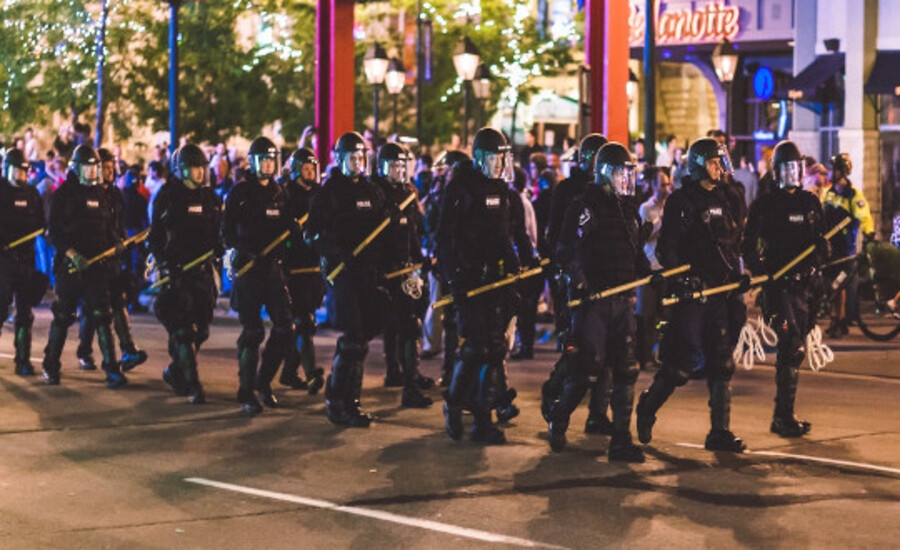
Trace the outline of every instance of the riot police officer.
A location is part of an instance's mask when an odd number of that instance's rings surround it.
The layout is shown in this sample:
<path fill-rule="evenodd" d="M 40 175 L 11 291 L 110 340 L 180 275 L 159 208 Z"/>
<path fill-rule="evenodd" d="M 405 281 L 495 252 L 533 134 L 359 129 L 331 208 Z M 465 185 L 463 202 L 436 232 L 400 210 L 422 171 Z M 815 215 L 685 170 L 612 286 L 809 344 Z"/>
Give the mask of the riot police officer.
<path fill-rule="evenodd" d="M 242 330 L 237 342 L 240 386 L 237 396 L 243 411 L 248 414 L 257 414 L 263 410 L 254 393 L 255 389 L 264 405 L 270 408 L 279 406 L 270 384 L 291 343 L 293 328 L 290 311 L 290 301 L 282 268 L 284 245 L 280 244 L 266 254 L 262 252 L 286 231 L 293 231 L 297 224 L 289 215 L 286 191 L 274 181 L 279 171 L 279 150 L 272 141 L 264 137 L 258 137 L 251 143 L 248 153 L 250 168 L 245 181 L 235 186 L 226 200 L 221 233 L 226 246 L 235 249 L 234 269 L 237 273 L 252 260 L 253 266 L 242 275 L 235 276 L 232 294 L 232 308 L 238 312 Z M 260 359 L 259 348 L 265 338 L 265 329 L 260 315 L 264 305 L 273 325 Z"/>
<path fill-rule="evenodd" d="M 294 389 L 305 389 L 314 396 L 324 385 L 324 370 L 316 365 L 313 337 L 317 328 L 315 314 L 316 310 L 321 304 L 326 289 L 319 270 L 319 258 L 313 247 L 303 239 L 302 232 L 298 230 L 291 235 L 286 242 L 284 269 L 291 301 L 291 308 L 295 329 L 294 338 L 295 344 L 289 347 L 280 378 L 281 384 Z M 290 217 L 299 220 L 309 213 L 311 201 L 321 188 L 319 164 L 312 150 L 303 147 L 293 152 L 287 162 L 287 179 L 284 185 L 287 192 Z M 298 375 L 301 364 L 304 370 L 305 380 Z"/>
<path fill-rule="evenodd" d="M 123 267 L 123 259 L 117 257 L 115 261 L 110 262 L 113 267 L 109 281 L 113 328 L 119 341 L 119 346 L 122 353 L 121 366 L 123 372 L 127 372 L 147 361 L 147 353 L 136 346 L 132 334 L 128 310 L 129 297 L 137 292 L 138 282 L 134 273 Z M 105 148 L 101 148 L 96 151 L 100 158 L 101 186 L 107 193 L 114 212 L 119 239 L 124 239 L 126 235 L 125 224 L 124 197 L 114 183 L 117 176 L 117 165 L 115 157 Z M 82 312 L 79 334 L 80 341 L 77 350 L 81 370 L 92 370 L 96 368 L 93 361 L 92 344 L 95 333 L 91 318 Z"/>
<path fill-rule="evenodd" d="M 90 145 L 80 145 L 74 150 L 66 179 L 54 193 L 51 202 L 49 222 L 50 239 L 57 252 L 54 263 L 57 299 L 52 306 L 53 315 L 43 362 L 44 380 L 49 385 L 58 385 L 60 381 L 60 359 L 65 343 L 68 328 L 74 323 L 79 302 L 95 327 L 108 387 L 114 390 L 128 383 L 120 368 L 111 331 L 110 291 L 107 283 L 117 268 L 104 261 L 88 265 L 88 260 L 114 247 L 120 252 L 125 252 L 120 237 L 119 222 L 109 194 L 100 184 L 100 158 Z"/>
<path fill-rule="evenodd" d="M 363 379 L 363 367 L 370 340 L 382 330 L 384 312 L 387 305 L 387 295 L 379 281 L 383 250 L 382 238 L 378 237 L 354 257 L 353 252 L 388 215 L 384 195 L 368 177 L 368 149 L 361 135 L 352 131 L 341 136 L 333 147 L 336 164 L 322 189 L 313 200 L 307 234 L 315 244 L 322 258 L 323 274 L 331 274 L 342 264 L 346 267 L 332 279 L 330 288 L 335 327 L 343 333 L 338 340 L 331 374 L 326 381 L 325 393 L 327 417 L 335 424 L 353 427 L 368 427 L 372 418 L 360 410 L 360 397 Z"/>
<path fill-rule="evenodd" d="M 459 333 L 464 340 L 449 388 L 445 393 L 444 413 L 446 430 L 452 439 L 458 440 L 463 433 L 462 413 L 464 408 L 471 410 L 474 418 L 471 440 L 493 443 L 505 443 L 505 435 L 492 422 L 492 410 L 502 403 L 499 391 L 503 389 L 504 363 L 507 349 L 505 332 L 512 313 L 516 308 L 514 287 L 508 286 L 467 299 L 467 291 L 517 274 L 521 265 L 531 266 L 534 261 L 529 239 L 515 238 L 511 209 L 513 193 L 503 179 L 504 171 L 511 169 L 510 149 L 503 134 L 492 128 L 483 128 L 476 134 L 473 144 L 475 167 L 460 165 L 444 192 L 437 238 L 437 261 L 442 277 L 447 281 L 458 309 Z"/>
<path fill-rule="evenodd" d="M 384 355 L 388 367 L 384 385 L 388 385 L 395 370 L 401 377 L 403 389 L 401 406 L 412 408 L 426 408 L 433 402 L 419 390 L 420 373 L 418 369 L 419 359 L 418 339 L 421 326 L 421 317 L 427 304 L 427 292 L 417 270 L 384 281 L 390 295 L 390 304 L 383 331 Z M 416 189 L 409 180 L 407 170 L 411 156 L 402 145 L 387 142 L 379 151 L 377 157 L 377 175 L 372 178 L 385 196 L 387 207 L 397 212 L 384 234 L 383 274 L 398 272 L 423 262 L 421 248 L 420 229 L 422 218 L 415 200 L 399 211 L 400 206 Z"/>
<path fill-rule="evenodd" d="M 42 202 L 36 189 L 27 182 L 29 164 L 21 150 L 14 148 L 7 151 L 0 176 L 0 323 L 6 320 L 12 300 L 16 300 L 16 313 L 14 321 L 15 373 L 21 376 L 29 376 L 35 373 L 30 360 L 33 318 L 32 308 L 38 304 L 46 291 L 48 282 L 47 276 L 35 270 L 35 250 L 33 238 L 13 247 L 9 246 L 45 227 Z"/>
<path fill-rule="evenodd" d="M 579 146 L 578 155 L 578 165 L 573 167 L 570 177 L 559 183 L 553 191 L 547 230 L 547 238 L 549 250 L 556 251 L 565 213 L 574 200 L 581 196 L 594 179 L 596 160 L 599 151 L 608 141 L 602 134 L 594 133 L 583 138 Z M 568 307 L 568 290 L 565 285 L 566 278 L 562 276 L 562 265 L 555 260 L 557 273 L 556 279 L 553 283 L 555 321 L 558 337 L 558 350 L 563 352 L 546 382 L 542 385 L 542 411 L 547 421 L 550 407 L 559 396 L 566 376 L 566 367 L 569 357 L 576 349 L 567 341 L 571 326 L 571 319 Z M 591 385 L 588 418 L 585 425 L 585 433 L 613 434 L 612 425 L 606 414 L 611 387 L 611 370 L 603 369 L 600 376 Z"/>
<path fill-rule="evenodd" d="M 634 195 L 636 173 L 630 152 L 619 143 L 609 142 L 596 154 L 595 185 L 588 185 L 582 195 L 574 200 L 567 210 L 557 245 L 556 258 L 564 268 L 571 296 L 584 299 L 594 293 L 632 281 L 649 273 L 650 265 L 643 251 L 640 230 L 640 218 L 633 202 L 626 199 Z M 634 397 L 634 384 L 639 373 L 634 354 L 636 326 L 632 293 L 622 293 L 599 301 L 588 301 L 572 312 L 572 332 L 577 352 L 570 355 L 563 391 L 550 412 L 549 434 L 551 448 L 558 453 L 565 445 L 569 418 L 587 391 L 590 377 L 599 376 L 604 369 L 612 372 L 613 387 L 611 401 L 613 413 L 613 430 L 608 459 L 643 463 L 643 451 L 632 443 L 630 428 Z"/>
<path fill-rule="evenodd" d="M 216 266 L 224 250 L 220 235 L 222 202 L 208 183 L 208 161 L 202 149 L 188 142 L 175 152 L 172 159 L 172 179 L 159 190 L 154 202 L 150 233 L 148 240 L 150 249 L 157 262 L 161 279 L 168 279 L 154 304 L 154 312 L 168 333 L 168 348 L 172 364 L 163 372 L 163 378 L 173 389 L 176 395 L 187 395 L 189 403 L 200 404 L 205 403 L 205 394 L 199 379 L 197 368 L 197 355 L 201 346 L 207 339 L 218 295 Z M 195 267 L 188 265 L 210 252 L 210 257 Z"/>
<path fill-rule="evenodd" d="M 815 301 L 819 277 L 818 268 L 827 257 L 828 244 L 824 237 L 824 213 L 820 202 L 814 194 L 802 189 L 805 167 L 804 158 L 794 142 L 784 141 L 776 146 L 773 157 L 773 165 L 776 187 L 772 192 L 754 201 L 751 205 L 742 249 L 746 265 L 755 274 L 773 274 L 811 245 L 816 245 L 819 253 L 809 256 L 784 276 L 768 284 L 763 291 L 763 310 L 768 323 L 775 329 L 778 337 L 775 408 L 770 430 L 783 437 L 796 437 L 808 433 L 811 425 L 794 417 L 794 403 L 797 390 L 799 367 L 803 360 L 806 334 L 815 326 L 816 316 Z"/>
<path fill-rule="evenodd" d="M 711 138 L 704 138 L 692 143 L 688 155 L 689 175 L 666 202 L 656 256 L 665 270 L 690 263 L 692 275 L 676 280 L 674 291 L 684 298 L 669 311 L 669 320 L 662 342 L 662 365 L 649 389 L 641 395 L 637 408 L 637 428 L 640 441 L 649 444 L 657 411 L 676 389 L 689 380 L 701 357 L 705 367 L 709 396 L 711 428 L 704 446 L 710 450 L 742 452 L 746 445 L 730 431 L 731 378 L 735 367 L 732 355 L 739 333 L 745 322 L 745 311 L 740 293 L 746 289 L 711 296 L 702 301 L 688 298 L 693 291 L 739 281 L 745 284 L 750 278 L 741 276 L 739 247 L 741 235 L 737 218 L 731 207 L 732 198 L 719 187 L 725 182 L 725 161 L 727 151 Z"/>

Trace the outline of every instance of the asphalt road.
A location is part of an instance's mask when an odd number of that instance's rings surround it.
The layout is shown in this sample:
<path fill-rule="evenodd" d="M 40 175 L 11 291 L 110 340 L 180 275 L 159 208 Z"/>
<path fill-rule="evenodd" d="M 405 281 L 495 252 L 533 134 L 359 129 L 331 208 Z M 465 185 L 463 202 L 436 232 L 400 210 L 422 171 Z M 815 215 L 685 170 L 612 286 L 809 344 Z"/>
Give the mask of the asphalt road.
<path fill-rule="evenodd" d="M 233 319 L 219 318 L 201 357 L 200 372 L 210 403 L 195 407 L 170 394 L 160 376 L 166 363 L 164 330 L 148 315 L 135 317 L 135 335 L 152 358 L 129 375 L 130 385 L 118 391 L 106 390 L 100 373 L 76 370 L 74 326 L 64 357 L 62 386 L 52 387 L 13 375 L 11 330 L 0 337 L 0 548 L 463 548 L 535 546 L 576 548 L 745 547 L 895 547 L 900 533 L 900 344 L 873 344 L 854 334 L 836 345 L 837 360 L 822 373 L 801 373 L 797 412 L 813 423 L 812 434 L 800 440 L 785 440 L 768 433 L 774 393 L 774 369 L 764 364 L 735 375 L 732 429 L 747 441 L 751 452 L 739 456 L 706 452 L 700 448 L 708 428 L 706 384 L 695 381 L 678 391 L 661 411 L 645 465 L 607 464 L 607 437 L 583 435 L 584 405 L 573 416 L 569 447 L 560 455 L 550 452 L 538 404 L 538 389 L 557 355 L 545 344 L 533 361 L 508 364 L 523 413 L 507 427 L 508 444 L 496 448 L 449 440 L 443 431 L 439 390 L 431 393 L 438 403 L 429 410 L 400 410 L 398 389 L 381 388 L 383 369 L 379 342 L 372 342 L 362 403 L 377 419 L 369 430 L 337 429 L 325 419 L 323 397 L 294 391 L 278 391 L 284 406 L 251 419 L 240 415 L 236 401 L 237 371 L 234 344 L 239 328 Z M 45 341 L 49 312 L 39 310 L 34 349 L 39 357 Z M 320 361 L 329 364 L 336 336 L 325 331 L 318 339 Z M 438 376 L 437 359 L 423 364 L 425 374 Z M 642 373 L 637 388 L 646 389 L 653 373 Z"/>

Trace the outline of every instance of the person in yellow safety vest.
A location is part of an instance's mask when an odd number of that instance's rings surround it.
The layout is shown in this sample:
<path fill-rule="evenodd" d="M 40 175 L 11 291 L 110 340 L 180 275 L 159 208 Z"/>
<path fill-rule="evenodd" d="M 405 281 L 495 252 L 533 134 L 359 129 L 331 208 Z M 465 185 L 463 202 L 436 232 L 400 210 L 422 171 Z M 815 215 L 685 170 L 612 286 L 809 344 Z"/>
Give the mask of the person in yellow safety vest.
<path fill-rule="evenodd" d="M 851 216 L 851 223 L 831 239 L 832 256 L 837 259 L 856 254 L 859 230 L 863 233 L 864 242 L 875 237 L 874 221 L 867 202 L 861 190 L 853 186 L 849 177 L 852 172 L 852 163 L 848 153 L 840 153 L 831 159 L 832 167 L 832 185 L 824 195 L 823 204 L 827 228 L 834 226 L 847 216 Z M 856 316 L 856 296 L 858 284 L 858 276 L 855 269 L 851 269 L 844 290 L 836 295 L 832 310 L 831 323 L 827 331 L 829 337 L 838 338 L 848 333 L 848 321 Z M 837 276 L 839 270 L 825 276 Z"/>

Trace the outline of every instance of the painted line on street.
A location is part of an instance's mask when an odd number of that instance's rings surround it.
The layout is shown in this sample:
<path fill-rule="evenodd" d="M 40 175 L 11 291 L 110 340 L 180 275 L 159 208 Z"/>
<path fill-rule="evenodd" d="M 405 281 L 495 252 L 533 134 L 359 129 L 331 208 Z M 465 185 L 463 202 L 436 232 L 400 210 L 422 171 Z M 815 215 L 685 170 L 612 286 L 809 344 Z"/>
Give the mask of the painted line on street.
<path fill-rule="evenodd" d="M 900 468 L 894 468 L 872 464 L 819 457 L 808 455 L 795 454 L 772 451 L 754 451 L 746 450 L 743 454 L 800 460 L 825 464 L 850 467 L 892 474 L 896 475 L 900 475 Z M 677 443 L 678 446 L 697 449 L 706 449 L 703 445 L 688 443 Z"/>
<path fill-rule="evenodd" d="M 354 515 L 447 534 L 485 542 L 512 545 L 530 548 L 547 548 L 558 549 L 562 547 L 524 539 L 417 518 L 400 515 L 388 512 L 353 506 L 346 506 L 323 500 L 264 490 L 201 478 L 185 478 L 186 482 L 274 500 L 284 501 L 311 507 Z"/>

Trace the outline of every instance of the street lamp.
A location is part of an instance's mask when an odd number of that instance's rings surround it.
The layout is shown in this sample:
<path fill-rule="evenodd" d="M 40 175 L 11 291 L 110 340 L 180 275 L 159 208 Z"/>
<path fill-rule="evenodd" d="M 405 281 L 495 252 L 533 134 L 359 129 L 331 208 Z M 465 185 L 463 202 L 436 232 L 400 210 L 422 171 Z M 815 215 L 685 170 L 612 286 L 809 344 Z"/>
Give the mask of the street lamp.
<path fill-rule="evenodd" d="M 468 138 L 468 83 L 474 79 L 480 60 L 480 52 L 468 36 L 464 36 L 456 48 L 453 58 L 453 62 L 456 70 L 459 76 L 463 81 L 463 104 L 464 110 L 462 140 L 463 146 L 467 146 Z"/>
<path fill-rule="evenodd" d="M 738 64 L 739 56 L 734 51 L 733 45 L 725 38 L 722 42 L 717 45 L 712 54 L 712 61 L 716 75 L 725 89 L 726 95 L 726 125 L 725 132 L 730 135 L 731 131 L 731 99 L 732 85 Z"/>
<path fill-rule="evenodd" d="M 405 84 L 406 76 L 406 72 L 400 60 L 395 57 L 390 60 L 388 69 L 385 78 L 385 84 L 388 92 L 393 98 L 393 129 L 394 133 L 398 133 L 397 126 L 397 116 L 398 112 L 397 103 L 398 96 Z"/>
<path fill-rule="evenodd" d="M 472 82 L 472 86 L 475 97 L 480 100 L 481 112 L 481 125 L 484 125 L 485 111 L 485 104 L 491 93 L 491 83 L 493 78 L 488 68 L 484 63 L 480 63 L 477 68 Z"/>
<path fill-rule="evenodd" d="M 375 42 L 369 48 L 365 54 L 363 64 L 367 82 L 373 86 L 374 96 L 374 102 L 373 113 L 374 117 L 373 130 L 373 147 L 377 147 L 378 141 L 378 94 L 379 86 L 384 82 L 389 63 L 388 57 L 385 51 L 379 43 Z"/>

